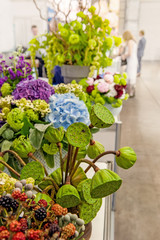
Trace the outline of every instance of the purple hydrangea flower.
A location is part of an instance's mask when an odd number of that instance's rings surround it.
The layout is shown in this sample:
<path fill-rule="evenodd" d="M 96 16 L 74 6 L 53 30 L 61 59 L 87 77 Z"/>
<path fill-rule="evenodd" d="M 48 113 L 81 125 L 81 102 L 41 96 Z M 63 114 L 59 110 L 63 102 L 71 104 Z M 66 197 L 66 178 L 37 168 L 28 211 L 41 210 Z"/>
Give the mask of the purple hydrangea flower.
<path fill-rule="evenodd" d="M 28 99 L 32 101 L 36 99 L 40 99 L 45 100 L 48 104 L 50 96 L 54 94 L 55 93 L 53 87 L 46 82 L 38 79 L 39 80 L 29 80 L 23 81 L 18 84 L 17 84 L 16 88 L 12 93 L 12 94 L 14 97 L 14 99 L 19 99 L 24 98 Z"/>

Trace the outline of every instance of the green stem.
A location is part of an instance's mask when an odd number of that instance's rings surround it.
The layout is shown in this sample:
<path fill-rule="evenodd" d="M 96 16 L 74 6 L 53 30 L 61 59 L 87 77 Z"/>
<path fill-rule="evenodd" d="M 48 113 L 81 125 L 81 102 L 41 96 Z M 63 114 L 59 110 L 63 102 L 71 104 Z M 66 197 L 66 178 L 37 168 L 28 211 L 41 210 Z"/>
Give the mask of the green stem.
<path fill-rule="evenodd" d="M 41 160 L 39 160 L 34 156 L 32 152 L 31 151 L 28 155 L 28 157 L 32 158 L 33 160 L 39 162 L 44 169 L 46 176 L 48 176 L 48 173 L 45 167 L 40 161 Z"/>
<path fill-rule="evenodd" d="M 7 150 L 2 152 L 2 157 L 7 153 L 9 153 L 15 156 L 15 157 L 19 162 L 22 166 L 25 166 L 26 164 L 22 159 L 15 151 L 11 150 Z"/>
<path fill-rule="evenodd" d="M 69 167 L 69 162 L 71 158 L 71 146 L 69 143 L 68 148 L 68 155 L 66 167 L 65 178 L 65 183 L 67 178 Z"/>
<path fill-rule="evenodd" d="M 75 151 L 72 164 L 70 170 L 70 175 L 73 170 L 76 162 L 77 154 L 78 156 L 79 147 L 77 147 Z"/>
<path fill-rule="evenodd" d="M 62 180 L 62 185 L 63 183 L 63 164 L 64 164 L 62 156 L 62 147 L 61 143 L 57 143 L 58 149 L 59 149 L 60 161 L 61 170 Z"/>
<path fill-rule="evenodd" d="M 71 179 L 77 170 L 79 166 L 82 162 L 84 162 L 90 165 L 90 167 L 94 167 L 93 168 L 96 173 L 99 169 L 94 163 L 89 160 L 85 159 L 80 159 L 77 163 L 75 167 L 70 176 Z"/>
<path fill-rule="evenodd" d="M 92 162 L 93 163 L 97 162 L 100 158 L 104 156 L 104 155 L 113 154 L 117 156 L 119 156 L 119 151 L 107 151 L 105 152 L 104 152 L 96 157 Z M 88 166 L 85 171 L 86 174 L 88 171 L 91 167 L 92 166 Z"/>
<path fill-rule="evenodd" d="M 20 177 L 20 174 L 7 164 L 7 163 L 0 159 L 0 163 L 1 163 L 5 166 L 12 172 L 17 176 Z"/>
<path fill-rule="evenodd" d="M 55 180 L 49 177 L 45 177 L 47 178 L 44 178 L 44 180 L 50 180 L 57 191 L 59 190 L 59 187 L 55 181 Z"/>

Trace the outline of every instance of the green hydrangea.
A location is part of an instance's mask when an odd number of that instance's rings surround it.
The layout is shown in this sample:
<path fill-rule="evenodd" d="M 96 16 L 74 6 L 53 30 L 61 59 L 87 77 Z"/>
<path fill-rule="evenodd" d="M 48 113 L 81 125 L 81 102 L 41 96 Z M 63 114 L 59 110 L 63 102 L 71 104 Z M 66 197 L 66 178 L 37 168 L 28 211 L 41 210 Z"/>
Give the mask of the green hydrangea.
<path fill-rule="evenodd" d="M 25 136 L 21 135 L 20 137 L 14 140 L 12 146 L 15 152 L 16 152 L 21 156 L 19 157 L 26 158 L 27 158 L 29 153 L 32 152 L 30 153 L 34 153 L 35 151 L 35 150 L 32 146 L 30 140 L 27 138 L 26 140 Z"/>
<path fill-rule="evenodd" d="M 32 121 L 35 121 L 39 119 L 39 117 L 38 113 L 35 112 L 31 109 L 29 109 L 25 111 L 26 116 Z"/>
<path fill-rule="evenodd" d="M 6 96 L 11 94 L 12 90 L 12 89 L 9 83 L 4 83 L 1 88 L 1 92 L 3 97 L 7 97 Z"/>
<path fill-rule="evenodd" d="M 8 113 L 7 118 L 7 122 L 10 126 L 12 128 L 16 131 L 20 130 L 23 126 L 24 124 L 23 120 L 24 116 L 24 112 L 18 108 L 15 108 L 11 110 L 12 111 Z"/>

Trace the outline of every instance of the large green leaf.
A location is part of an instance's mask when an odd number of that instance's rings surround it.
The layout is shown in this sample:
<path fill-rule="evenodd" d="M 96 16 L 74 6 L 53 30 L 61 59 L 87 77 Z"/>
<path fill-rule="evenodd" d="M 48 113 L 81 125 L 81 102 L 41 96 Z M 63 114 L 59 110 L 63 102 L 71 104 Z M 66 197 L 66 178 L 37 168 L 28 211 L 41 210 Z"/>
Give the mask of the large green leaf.
<path fill-rule="evenodd" d="M 28 136 L 29 134 L 29 130 L 34 128 L 34 127 L 30 121 L 28 117 L 25 116 L 23 119 L 24 124 L 20 132 L 22 136 L 23 135 Z"/>
<path fill-rule="evenodd" d="M 44 132 L 40 132 L 39 130 L 35 129 L 30 129 L 30 132 L 29 137 L 30 141 L 34 148 L 38 150 L 39 149 L 40 149 L 43 137 L 44 137 Z"/>
<path fill-rule="evenodd" d="M 10 149 L 12 145 L 12 142 L 7 140 L 5 140 L 2 142 L 1 151 L 2 152 Z M 6 154 L 5 154 L 3 158 L 5 161 L 6 163 L 8 161 L 8 157 L 9 157 L 8 153 Z"/>
<path fill-rule="evenodd" d="M 40 199 L 43 199 L 47 201 L 47 203 L 51 202 L 52 200 L 48 195 L 40 193 L 37 193 L 35 199 L 33 200 L 37 203 Z"/>
<path fill-rule="evenodd" d="M 41 132 L 45 132 L 48 127 L 54 124 L 52 123 L 48 123 L 50 124 L 35 124 L 34 126 L 37 130 Z"/>
<path fill-rule="evenodd" d="M 19 173 L 21 172 L 21 167 L 17 160 L 15 159 L 13 155 L 9 155 L 8 164 L 15 170 Z M 17 175 L 16 175 L 10 171 L 10 173 L 12 177 L 17 179 L 18 178 Z"/>
<path fill-rule="evenodd" d="M 54 155 L 46 154 L 44 152 L 44 157 L 48 166 L 51 168 L 54 168 Z"/>
<path fill-rule="evenodd" d="M 0 129 L 0 137 L 5 130 L 6 130 L 9 125 L 8 123 L 4 124 Z"/>

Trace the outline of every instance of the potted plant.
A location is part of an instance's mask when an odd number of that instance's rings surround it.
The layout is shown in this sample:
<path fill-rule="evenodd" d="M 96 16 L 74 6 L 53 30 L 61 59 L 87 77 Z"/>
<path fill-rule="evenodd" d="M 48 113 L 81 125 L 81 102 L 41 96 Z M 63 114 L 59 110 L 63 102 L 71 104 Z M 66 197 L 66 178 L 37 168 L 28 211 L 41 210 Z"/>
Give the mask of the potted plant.
<path fill-rule="evenodd" d="M 101 74 L 96 77 L 97 78 L 91 78 L 83 79 L 78 83 L 83 87 L 84 93 L 85 91 L 92 104 L 97 103 L 99 103 L 105 106 L 111 111 L 115 118 L 116 117 L 117 117 L 121 110 L 123 101 L 128 99 L 128 94 L 126 93 L 127 81 L 127 77 L 126 73 L 121 74 L 119 73 L 112 74 L 111 72 L 106 72 L 105 74 Z"/>
<path fill-rule="evenodd" d="M 58 30 L 53 30 L 52 33 L 43 34 L 46 38 L 41 44 L 39 40 L 39 36 L 35 38 L 30 41 L 30 49 L 32 58 L 34 62 L 36 51 L 40 48 L 46 49 L 46 53 L 43 57 L 47 71 L 50 84 L 52 81 L 52 76 L 51 72 L 56 64 L 62 66 L 62 74 L 64 77 L 64 82 L 66 83 L 70 82 L 74 79 L 77 81 L 85 77 L 92 76 L 95 70 L 99 70 L 101 66 L 103 68 L 112 65 L 112 59 L 109 58 L 106 53 L 109 52 L 114 45 L 117 46 L 121 43 L 121 38 L 115 37 L 110 37 L 111 29 L 109 23 L 107 19 L 103 21 L 102 18 L 95 13 L 96 8 L 92 6 L 88 10 L 87 14 L 81 11 L 77 15 L 77 20 L 71 21 L 64 24 L 58 23 Z"/>

